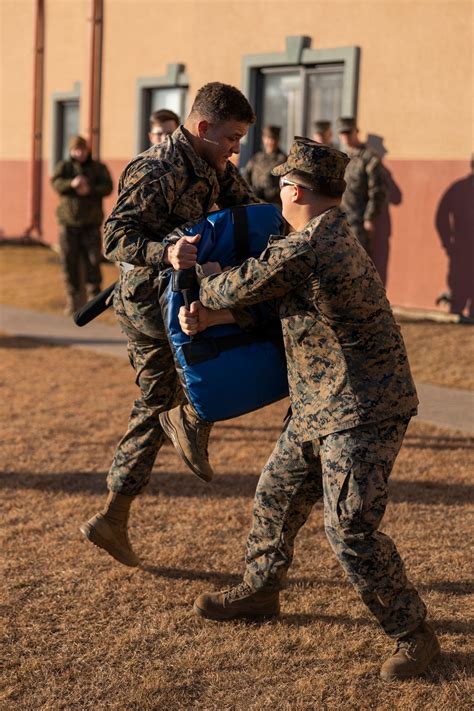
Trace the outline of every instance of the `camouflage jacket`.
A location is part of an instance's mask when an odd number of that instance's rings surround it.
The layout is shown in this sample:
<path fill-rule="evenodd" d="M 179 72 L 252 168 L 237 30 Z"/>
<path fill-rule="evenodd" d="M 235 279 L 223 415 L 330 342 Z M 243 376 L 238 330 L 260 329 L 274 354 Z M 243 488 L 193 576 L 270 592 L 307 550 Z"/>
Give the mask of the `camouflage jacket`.
<path fill-rule="evenodd" d="M 84 163 L 71 159 L 65 160 L 58 163 L 51 179 L 52 188 L 61 196 L 56 213 L 59 223 L 64 225 L 79 227 L 83 226 L 100 225 L 103 219 L 102 198 L 112 193 L 113 185 L 109 171 L 103 163 L 88 158 Z M 85 196 L 78 195 L 70 182 L 78 175 L 84 175 L 88 180 L 91 190 L 89 194 Z"/>
<path fill-rule="evenodd" d="M 360 146 L 347 150 L 350 159 L 345 172 L 347 187 L 344 193 L 341 207 L 345 211 L 350 225 L 358 227 L 362 225 L 365 220 L 374 220 L 379 214 L 387 198 L 387 186 L 383 167 L 379 157 L 362 143 Z"/>
<path fill-rule="evenodd" d="M 233 205 L 259 202 L 234 165 L 228 161 L 226 170 L 219 174 L 197 155 L 187 137 L 185 128 L 179 127 L 164 143 L 153 146 L 133 160 L 125 169 L 120 179 L 118 200 L 105 224 L 104 231 L 105 254 L 109 260 L 125 262 L 135 267 L 121 274 L 120 293 L 127 315 L 137 329 L 153 337 L 163 337 L 164 331 L 158 300 L 159 273 L 164 267 L 162 260 L 165 248 L 173 236 L 173 231 L 188 223 L 199 221 L 210 209 L 215 202 L 221 209 Z"/>
<path fill-rule="evenodd" d="M 273 153 L 267 154 L 263 151 L 257 153 L 249 160 L 244 169 L 243 174 L 245 179 L 252 187 L 256 195 L 260 198 L 268 202 L 280 205 L 279 178 L 271 175 L 271 170 L 278 165 L 286 161 L 287 155 L 279 150 Z"/>
<path fill-rule="evenodd" d="M 201 283 L 200 299 L 204 305 L 212 309 L 243 307 L 276 298 L 284 337 L 293 417 L 302 442 L 365 423 L 382 420 L 393 416 L 415 414 L 418 402 L 400 329 L 395 321 L 381 281 L 372 262 L 349 227 L 340 208 L 332 208 L 312 219 L 303 231 L 294 233 L 285 238 L 273 238 L 259 259 L 248 259 L 241 267 L 204 279 Z"/>

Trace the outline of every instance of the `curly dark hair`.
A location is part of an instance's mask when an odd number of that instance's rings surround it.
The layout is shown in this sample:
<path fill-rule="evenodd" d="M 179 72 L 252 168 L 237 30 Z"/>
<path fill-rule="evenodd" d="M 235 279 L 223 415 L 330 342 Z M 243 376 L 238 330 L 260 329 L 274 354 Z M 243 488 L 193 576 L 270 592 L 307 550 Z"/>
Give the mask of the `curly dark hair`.
<path fill-rule="evenodd" d="M 252 108 L 248 101 L 241 91 L 235 87 L 230 85 L 218 82 L 211 82 L 200 88 L 197 93 L 191 109 L 191 115 L 198 115 L 213 123 L 217 123 L 221 121 L 234 120 L 249 124 L 253 124 L 257 119 Z"/>

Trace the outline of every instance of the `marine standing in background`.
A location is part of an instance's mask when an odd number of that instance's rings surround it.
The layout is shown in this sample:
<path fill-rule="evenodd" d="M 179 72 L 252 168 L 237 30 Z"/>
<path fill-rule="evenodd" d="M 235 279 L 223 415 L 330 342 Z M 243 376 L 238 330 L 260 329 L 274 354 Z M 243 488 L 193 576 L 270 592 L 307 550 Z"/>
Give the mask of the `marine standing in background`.
<path fill-rule="evenodd" d="M 341 207 L 345 211 L 349 224 L 370 256 L 373 256 L 373 242 L 375 227 L 375 221 L 387 199 L 387 187 L 382 164 L 379 157 L 365 144 L 359 141 L 357 124 L 354 118 L 339 118 L 338 123 L 338 132 L 341 145 L 341 150 L 345 151 L 351 160 L 347 167 L 345 175 L 347 187 L 342 199 Z"/>
<path fill-rule="evenodd" d="M 158 298 L 161 271 L 172 266 L 175 270 L 191 268 L 196 264 L 198 236 L 184 236 L 179 228 L 202 219 L 215 202 L 220 208 L 259 202 L 229 158 L 240 151 L 240 142 L 256 119 L 252 108 L 241 92 L 230 85 L 214 82 L 203 86 L 198 92 L 187 120 L 162 142 L 141 154 L 126 167 L 120 179 L 118 200 L 105 224 L 104 235 L 105 254 L 109 260 L 120 262 L 121 275 L 115 291 L 114 306 L 120 327 L 128 339 L 128 353 L 140 392 L 132 408 L 126 432 L 117 446 L 107 480 L 109 495 L 103 510 L 81 526 L 81 532 L 93 543 L 102 548 L 124 565 L 136 566 L 140 563 L 128 540 L 127 526 L 130 508 L 134 500 L 147 486 L 156 457 L 167 435 L 189 468 L 203 480 L 209 481 L 213 474 L 208 458 L 207 446 L 211 425 L 201 420 L 186 400 L 179 384 L 175 363 L 165 330 Z"/>
<path fill-rule="evenodd" d="M 266 202 L 275 204 L 281 207 L 280 195 L 278 185 L 278 180 L 271 174 L 271 170 L 286 159 L 286 154 L 282 152 L 279 146 L 279 142 L 281 130 L 279 126 L 265 126 L 262 132 L 262 136 L 263 150 L 258 152 L 249 160 L 244 169 L 243 174 L 245 178 L 257 196 Z"/>
<path fill-rule="evenodd" d="M 171 135 L 178 127 L 180 123 L 178 115 L 169 109 L 161 109 L 152 112 L 149 119 L 150 125 L 150 129 L 148 134 L 149 140 L 151 145 L 157 145 L 163 143 L 169 135 Z"/>
<path fill-rule="evenodd" d="M 102 256 L 101 227 L 103 219 L 102 199 L 112 192 L 113 184 L 109 171 L 104 164 L 92 159 L 86 140 L 80 136 L 73 136 L 69 144 L 70 157 L 58 163 L 51 179 L 52 188 L 61 196 L 56 214 L 61 228 L 59 238 L 60 257 L 64 275 L 67 298 L 65 313 L 69 315 L 82 306 L 86 300 L 96 296 L 101 290 L 102 279 L 100 265 Z M 82 272 L 84 272 L 85 294 L 82 283 Z"/>
<path fill-rule="evenodd" d="M 320 143 L 330 146 L 335 147 L 333 140 L 333 134 L 330 121 L 323 120 L 319 120 L 314 122 L 313 140 Z"/>
<path fill-rule="evenodd" d="M 323 499 L 325 530 L 334 553 L 365 604 L 387 635 L 397 641 L 397 651 L 382 664 L 381 675 L 384 680 L 405 679 L 422 673 L 440 650 L 436 635 L 426 620 L 426 606 L 406 574 L 404 564 L 392 539 L 379 530 L 389 496 L 388 480 L 412 414 L 416 414 L 418 401 L 403 340 L 374 265 L 350 229 L 339 205 L 345 186 L 343 176 L 349 158 L 341 152 L 307 139 L 295 138 L 287 161 L 273 171 L 280 179 L 283 215 L 293 230 L 287 237 L 273 237 L 259 259 L 249 258 L 240 266 L 202 279 L 199 300 L 180 310 L 180 326 L 191 337 L 209 326 L 218 309 L 242 309 L 261 302 L 276 301 L 284 338 L 292 413 L 259 479 L 254 500 L 252 529 L 248 535 L 243 582 L 229 589 L 200 595 L 193 606 L 198 615 L 218 622 L 243 617 L 263 618 L 279 614 L 279 590 L 284 587 L 293 556 L 295 539 L 317 501 Z"/>

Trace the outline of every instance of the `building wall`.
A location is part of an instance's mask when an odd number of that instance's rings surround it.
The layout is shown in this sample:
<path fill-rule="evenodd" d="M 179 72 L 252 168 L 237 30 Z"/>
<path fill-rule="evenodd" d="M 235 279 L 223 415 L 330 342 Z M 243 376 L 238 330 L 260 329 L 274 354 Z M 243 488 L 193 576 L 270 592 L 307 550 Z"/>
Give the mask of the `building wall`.
<path fill-rule="evenodd" d="M 285 37 L 302 34 L 312 38 L 312 48 L 360 46 L 361 56 L 358 99 L 358 121 L 363 139 L 369 133 L 383 140 L 386 164 L 391 173 L 397 198 L 380 222 L 377 261 L 385 277 L 392 304 L 434 308 L 437 296 L 446 289 L 448 262 L 434 225 L 440 198 L 451 185 L 469 174 L 473 149 L 471 96 L 472 78 L 472 4 L 463 0 L 336 0 L 297 0 L 289 4 L 286 0 L 105 0 L 101 140 L 101 154 L 117 181 L 121 170 L 134 153 L 137 120 L 136 89 L 138 77 L 165 76 L 168 63 L 183 63 L 190 80 L 190 97 L 205 82 L 219 80 L 240 86 L 242 55 L 285 51 Z M 33 79 L 34 0 L 3 0 L 0 4 L 3 38 L 0 177 L 3 200 L 0 215 L 0 228 L 5 236 L 20 235 L 28 223 L 28 181 L 31 138 L 31 102 Z M 46 50 L 45 54 L 42 227 L 45 241 L 56 241 L 55 198 L 48 181 L 52 123 L 51 94 L 70 91 L 76 82 L 81 82 L 81 132 L 87 132 L 89 47 L 91 0 L 46 0 Z M 104 206 L 109 211 L 114 201 L 111 197 Z"/>

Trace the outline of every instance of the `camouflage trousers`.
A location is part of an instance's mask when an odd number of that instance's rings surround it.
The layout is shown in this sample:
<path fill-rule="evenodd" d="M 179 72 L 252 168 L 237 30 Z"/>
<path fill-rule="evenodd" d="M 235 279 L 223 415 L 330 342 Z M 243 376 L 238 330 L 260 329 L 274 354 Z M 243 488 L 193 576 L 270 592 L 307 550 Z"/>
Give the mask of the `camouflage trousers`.
<path fill-rule="evenodd" d="M 83 277 L 87 291 L 87 297 L 91 298 L 99 293 L 101 289 L 102 276 L 100 267 L 102 248 L 100 226 L 92 226 L 74 227 L 63 225 L 59 237 L 60 256 L 67 294 L 71 296 L 79 295 L 83 289 L 82 281 Z"/>
<path fill-rule="evenodd" d="M 117 446 L 107 480 L 109 490 L 128 496 L 139 495 L 148 484 L 156 457 L 164 441 L 165 436 L 158 419 L 159 414 L 185 399 L 179 383 L 171 350 L 164 333 L 162 339 L 150 337 L 137 329 L 131 322 L 126 313 L 119 295 L 116 294 L 114 304 L 115 310 L 121 329 L 128 339 L 128 354 L 130 362 L 136 373 L 136 383 L 140 389 L 140 396 L 135 400 L 129 419 L 127 430 Z"/>
<path fill-rule="evenodd" d="M 403 562 L 392 540 L 378 530 L 387 505 L 388 479 L 408 424 L 408 419 L 392 419 L 361 426 L 328 435 L 313 443 L 299 444 L 290 419 L 261 475 L 254 498 L 253 525 L 247 541 L 245 581 L 253 588 L 279 589 L 283 586 L 293 557 L 294 543 L 297 533 L 307 520 L 316 501 L 323 498 L 325 531 L 335 554 L 363 601 L 388 635 L 397 638 L 416 628 L 426 616 L 426 607 L 417 592 L 407 579 Z"/>

